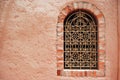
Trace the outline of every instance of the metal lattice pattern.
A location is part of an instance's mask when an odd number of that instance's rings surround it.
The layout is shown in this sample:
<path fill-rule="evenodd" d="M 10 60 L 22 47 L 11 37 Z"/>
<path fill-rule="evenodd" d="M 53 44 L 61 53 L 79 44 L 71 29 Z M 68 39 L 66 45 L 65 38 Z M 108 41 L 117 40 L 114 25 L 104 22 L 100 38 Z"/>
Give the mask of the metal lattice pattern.
<path fill-rule="evenodd" d="M 97 36 L 98 32 L 97 27 L 97 23 L 94 17 L 88 12 L 83 10 L 78 10 L 80 11 L 76 11 L 69 15 L 67 17 L 64 22 L 64 69 L 98 69 L 98 56 L 97 58 L 98 52 L 97 50 L 98 46 L 98 41 Z"/>

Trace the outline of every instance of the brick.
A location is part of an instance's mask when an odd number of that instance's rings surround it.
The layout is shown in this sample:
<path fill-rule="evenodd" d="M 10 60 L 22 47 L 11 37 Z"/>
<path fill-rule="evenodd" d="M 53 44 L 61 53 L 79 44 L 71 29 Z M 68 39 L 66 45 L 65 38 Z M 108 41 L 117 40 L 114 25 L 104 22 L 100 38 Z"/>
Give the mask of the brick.
<path fill-rule="evenodd" d="M 103 15 L 102 13 L 101 13 L 97 15 L 96 15 L 98 19 L 104 16 Z"/>
<path fill-rule="evenodd" d="M 101 14 L 100 10 L 96 8 L 94 11 L 95 16 L 96 15 Z"/>
<path fill-rule="evenodd" d="M 61 76 L 61 70 L 57 70 L 57 75 L 60 76 Z"/>
<path fill-rule="evenodd" d="M 74 7 L 74 9 L 78 9 L 78 2 L 74 2 L 76 3 L 73 3 Z"/>
<path fill-rule="evenodd" d="M 99 40 L 98 43 L 99 44 L 105 45 L 105 41 L 103 40 Z"/>
<path fill-rule="evenodd" d="M 63 53 L 57 53 L 57 61 L 63 61 L 64 60 L 63 57 Z"/>
<path fill-rule="evenodd" d="M 68 4 L 69 9 L 72 11 L 74 10 L 74 6 L 72 2 L 71 4 Z"/>
<path fill-rule="evenodd" d="M 87 76 L 90 77 L 98 77 L 96 75 L 96 71 L 87 71 Z"/>
<path fill-rule="evenodd" d="M 99 26 L 99 30 L 98 28 L 99 32 L 104 32 L 105 34 L 105 27 L 106 26 L 103 25 Z"/>
<path fill-rule="evenodd" d="M 71 76 L 71 72 L 69 71 L 64 71 L 65 76 L 70 77 Z"/>
<path fill-rule="evenodd" d="M 57 61 L 63 61 L 63 59 L 64 61 L 63 56 L 57 56 Z"/>
<path fill-rule="evenodd" d="M 64 19 L 65 19 L 66 15 L 65 15 L 61 12 L 58 17 L 58 23 L 63 23 Z"/>
<path fill-rule="evenodd" d="M 99 49 L 104 50 L 105 50 L 105 46 L 99 46 Z"/>
<path fill-rule="evenodd" d="M 57 49 L 63 50 L 63 45 L 57 45 L 57 47 L 56 45 Z"/>
<path fill-rule="evenodd" d="M 63 32 L 58 32 L 57 35 L 59 36 L 63 36 Z"/>
<path fill-rule="evenodd" d="M 74 77 L 78 77 L 83 75 L 78 74 L 82 72 L 75 71 L 71 71 L 71 76 Z"/>
<path fill-rule="evenodd" d="M 98 26 L 100 28 L 104 27 L 105 29 L 105 22 L 103 23 L 99 23 Z"/>
<path fill-rule="evenodd" d="M 58 34 L 62 32 L 63 32 L 63 27 L 58 27 L 57 30 Z"/>
<path fill-rule="evenodd" d="M 57 49 L 57 53 L 63 53 L 64 51 L 65 50 Z"/>
<path fill-rule="evenodd" d="M 105 22 L 104 17 L 100 17 L 102 18 L 98 18 L 98 23 L 101 24 L 101 23 L 104 24 Z"/>
<path fill-rule="evenodd" d="M 105 61 L 105 54 L 101 53 L 99 53 L 99 61 Z"/>
<path fill-rule="evenodd" d="M 58 63 L 57 61 L 57 69 L 61 70 L 65 69 L 63 67 L 64 64 L 63 61 L 59 61 Z"/>
<path fill-rule="evenodd" d="M 83 2 L 81 2 L 79 3 L 78 4 L 79 9 L 83 8 Z"/>
<path fill-rule="evenodd" d="M 99 32 L 100 35 L 98 35 L 99 41 L 105 41 L 105 35 L 105 33 L 104 33 L 100 34 Z M 103 34 L 104 34 L 103 36 L 102 34 Z"/>
<path fill-rule="evenodd" d="M 88 5 L 88 3 L 84 2 L 83 4 L 83 8 L 86 9 Z"/>
<path fill-rule="evenodd" d="M 62 39 L 58 39 L 56 45 L 59 44 L 63 45 L 63 40 Z"/>
<path fill-rule="evenodd" d="M 91 75 L 91 71 L 87 71 L 87 76 L 90 77 Z"/>
<path fill-rule="evenodd" d="M 99 54 L 105 54 L 105 50 L 104 49 L 100 49 L 98 50 Z"/>
<path fill-rule="evenodd" d="M 96 77 L 96 71 L 93 71 L 93 77 Z"/>
<path fill-rule="evenodd" d="M 105 62 L 99 61 L 99 70 L 104 70 L 105 64 Z"/>
<path fill-rule="evenodd" d="M 88 4 L 89 9 L 88 7 L 88 9 L 92 12 L 94 13 L 94 10 L 97 8 L 92 4 Z"/>
<path fill-rule="evenodd" d="M 79 72 L 79 76 L 83 77 L 84 72 Z"/>
<path fill-rule="evenodd" d="M 63 27 L 63 23 L 59 22 L 57 23 L 57 27 Z"/>
<path fill-rule="evenodd" d="M 87 71 L 84 71 L 85 77 L 89 76 L 87 75 Z"/>
<path fill-rule="evenodd" d="M 61 39 L 62 41 L 63 39 L 63 35 L 57 34 L 57 40 Z"/>
<path fill-rule="evenodd" d="M 63 8 L 62 12 L 66 13 L 64 14 L 69 14 L 72 10 L 72 8 L 71 7 L 67 5 L 65 8 Z"/>
<path fill-rule="evenodd" d="M 99 77 L 104 77 L 105 75 L 105 71 L 103 70 L 99 70 L 98 72 L 97 70 L 96 76 Z"/>
<path fill-rule="evenodd" d="M 92 5 L 93 4 L 88 3 L 87 7 L 85 8 L 90 9 L 91 9 Z"/>

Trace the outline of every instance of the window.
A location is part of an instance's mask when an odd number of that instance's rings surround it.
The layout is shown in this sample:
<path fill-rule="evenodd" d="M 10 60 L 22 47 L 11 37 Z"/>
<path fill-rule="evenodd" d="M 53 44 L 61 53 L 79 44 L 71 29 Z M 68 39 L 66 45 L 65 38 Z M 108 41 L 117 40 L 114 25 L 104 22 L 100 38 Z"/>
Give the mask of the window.
<path fill-rule="evenodd" d="M 73 2 L 66 4 L 61 10 L 59 16 L 58 14 L 58 19 L 56 31 L 57 31 L 56 40 L 56 48 L 57 70 L 57 75 L 60 76 L 80 77 L 101 77 L 105 76 L 105 72 L 106 62 L 105 58 L 106 56 L 106 51 L 105 46 L 106 48 L 105 35 L 105 30 L 106 32 L 105 23 L 105 18 L 102 12 L 98 7 L 93 4 L 87 2 L 81 1 L 73 1 Z"/>
<path fill-rule="evenodd" d="M 97 21 L 95 17 L 91 12 L 84 10 L 81 9 L 79 10 L 74 11 L 67 16 L 64 21 L 64 69 L 82 69 L 80 70 L 85 69 L 98 69 L 98 26 Z"/>

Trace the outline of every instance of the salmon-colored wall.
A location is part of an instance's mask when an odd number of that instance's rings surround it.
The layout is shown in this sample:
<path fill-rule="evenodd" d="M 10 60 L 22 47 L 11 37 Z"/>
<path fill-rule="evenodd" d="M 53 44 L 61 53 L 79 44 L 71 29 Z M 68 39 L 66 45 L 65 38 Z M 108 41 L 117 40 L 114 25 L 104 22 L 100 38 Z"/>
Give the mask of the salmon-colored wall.
<path fill-rule="evenodd" d="M 106 34 L 106 69 L 105 74 L 106 72 L 106 77 L 100 77 L 96 78 L 86 77 L 88 78 L 82 77 L 65 77 L 57 76 L 56 69 L 57 71 L 56 64 L 56 28 L 58 16 L 60 12 L 61 9 L 69 2 L 75 0 L 0 0 L 0 80 L 117 80 L 118 67 L 117 62 L 118 64 L 118 52 L 117 25 L 117 0 L 87 0 L 83 0 L 94 4 L 102 11 L 105 17 L 106 25 L 106 30 L 105 28 Z"/>
<path fill-rule="evenodd" d="M 119 68 L 118 77 L 119 79 L 117 80 L 120 80 L 120 0 L 118 0 L 118 38 L 119 42 L 118 46 L 119 54 L 119 63 L 118 70 Z"/>

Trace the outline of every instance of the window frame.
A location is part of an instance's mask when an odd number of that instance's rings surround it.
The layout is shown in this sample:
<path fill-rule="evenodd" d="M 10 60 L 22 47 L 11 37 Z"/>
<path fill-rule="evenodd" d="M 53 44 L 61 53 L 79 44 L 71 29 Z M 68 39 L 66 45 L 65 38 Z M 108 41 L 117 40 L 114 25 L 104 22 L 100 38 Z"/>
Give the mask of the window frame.
<path fill-rule="evenodd" d="M 56 39 L 57 37 L 56 42 L 56 49 L 57 53 L 56 51 L 57 67 L 57 75 L 59 76 L 63 76 L 78 77 L 104 77 L 105 75 L 105 63 L 106 65 L 105 60 L 105 50 L 106 52 L 105 47 L 105 19 L 103 13 L 93 4 L 87 2 L 81 1 L 75 1 L 73 2 L 67 3 L 62 9 L 60 12 L 59 16 L 58 17 L 57 27 L 56 29 L 57 33 L 56 37 L 57 35 Z M 64 37 L 63 39 L 64 35 L 63 33 L 64 29 L 64 21 L 67 15 L 73 11 L 78 9 L 84 9 L 89 11 L 93 13 L 96 17 L 98 21 L 98 46 L 99 44 L 98 49 L 98 53 L 99 51 L 98 58 L 98 70 L 65 70 L 64 67 L 64 46 L 63 48 L 64 44 L 63 43 L 64 39 L 63 41 Z"/>

